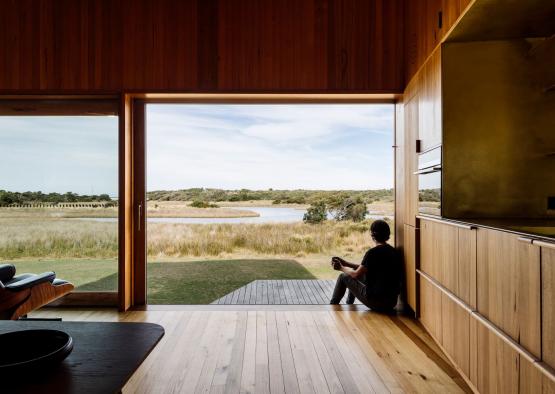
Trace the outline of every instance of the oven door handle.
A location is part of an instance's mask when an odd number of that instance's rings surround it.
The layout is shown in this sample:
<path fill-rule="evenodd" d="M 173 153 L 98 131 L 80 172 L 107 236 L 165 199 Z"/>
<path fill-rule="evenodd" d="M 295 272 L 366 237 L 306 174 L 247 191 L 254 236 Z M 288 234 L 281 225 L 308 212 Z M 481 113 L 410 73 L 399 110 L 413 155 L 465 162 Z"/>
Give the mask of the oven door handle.
<path fill-rule="evenodd" d="M 427 168 L 420 170 L 416 171 L 412 174 L 416 175 L 420 175 L 429 174 L 437 172 L 439 172 L 443 169 L 442 168 L 441 166 L 435 166 L 431 168 Z"/>

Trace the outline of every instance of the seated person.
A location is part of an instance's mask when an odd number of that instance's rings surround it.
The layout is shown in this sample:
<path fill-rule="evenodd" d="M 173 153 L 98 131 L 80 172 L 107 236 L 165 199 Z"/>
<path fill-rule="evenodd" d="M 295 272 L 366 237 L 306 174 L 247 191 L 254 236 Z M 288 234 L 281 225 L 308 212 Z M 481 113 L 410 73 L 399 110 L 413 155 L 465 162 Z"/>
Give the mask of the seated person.
<path fill-rule="evenodd" d="M 377 245 L 367 251 L 360 265 L 348 262 L 339 257 L 333 257 L 331 263 L 334 269 L 342 272 L 338 278 L 330 304 L 339 304 L 347 289 L 349 289 L 347 303 L 352 305 L 355 297 L 372 310 L 384 312 L 392 312 L 397 303 L 397 299 L 401 291 L 402 271 L 402 264 L 397 252 L 387 241 L 390 236 L 390 227 L 384 220 L 375 220 L 370 227 L 371 236 Z"/>

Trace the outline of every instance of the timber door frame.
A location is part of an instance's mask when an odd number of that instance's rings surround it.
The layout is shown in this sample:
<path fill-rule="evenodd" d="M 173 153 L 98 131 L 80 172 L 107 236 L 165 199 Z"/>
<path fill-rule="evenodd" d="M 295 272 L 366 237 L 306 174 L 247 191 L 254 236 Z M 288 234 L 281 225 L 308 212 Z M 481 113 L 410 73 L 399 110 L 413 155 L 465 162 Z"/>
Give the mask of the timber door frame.
<path fill-rule="evenodd" d="M 147 303 L 147 284 L 146 191 L 146 104 L 325 104 L 395 104 L 400 95 L 394 94 L 262 94 L 241 93 L 237 94 L 181 93 L 128 93 L 121 96 L 120 126 L 120 194 L 122 201 L 120 212 L 120 248 L 119 283 L 119 309 L 123 311 L 133 308 L 144 308 Z"/>

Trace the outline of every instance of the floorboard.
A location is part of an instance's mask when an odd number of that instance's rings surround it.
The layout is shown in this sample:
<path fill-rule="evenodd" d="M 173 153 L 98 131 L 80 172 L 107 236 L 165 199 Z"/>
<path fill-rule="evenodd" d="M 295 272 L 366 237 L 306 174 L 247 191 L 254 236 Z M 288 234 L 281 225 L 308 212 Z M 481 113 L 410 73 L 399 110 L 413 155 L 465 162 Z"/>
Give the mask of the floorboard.
<path fill-rule="evenodd" d="M 323 310 L 321 306 L 306 306 L 303 310 L 290 306 L 291 310 L 262 308 L 258 310 L 230 306 L 209 305 L 197 310 L 150 310 L 121 313 L 107 309 L 96 310 L 48 308 L 30 314 L 30 317 L 61 317 L 65 320 L 90 321 L 152 322 L 163 325 L 167 333 L 124 387 L 123 393 L 310 393 L 381 393 L 386 392 L 459 393 L 471 391 L 418 323 L 404 317 L 388 316 L 358 309 Z M 279 289 L 279 283 L 272 283 L 272 289 Z"/>
<path fill-rule="evenodd" d="M 335 281 L 331 280 L 255 280 L 240 288 L 235 290 L 212 302 L 212 304 L 225 305 L 328 305 L 332 295 Z M 356 304 L 361 304 L 357 299 Z M 346 302 L 346 297 L 342 300 Z"/>

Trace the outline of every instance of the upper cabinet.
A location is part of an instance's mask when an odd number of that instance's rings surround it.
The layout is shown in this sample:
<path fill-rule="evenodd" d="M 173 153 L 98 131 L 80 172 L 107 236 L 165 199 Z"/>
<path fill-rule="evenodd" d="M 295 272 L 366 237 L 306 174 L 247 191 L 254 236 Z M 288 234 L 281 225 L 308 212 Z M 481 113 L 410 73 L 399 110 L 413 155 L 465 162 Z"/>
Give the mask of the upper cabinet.
<path fill-rule="evenodd" d="M 418 132 L 418 138 L 420 141 L 420 150 L 425 151 L 442 143 L 442 101 L 441 78 L 441 50 L 439 47 L 424 65 L 418 76 L 418 81 L 420 87 L 418 97 L 419 104 L 418 119 L 419 123 Z"/>
<path fill-rule="evenodd" d="M 551 37 L 523 38 L 503 40 L 444 43 L 441 48 L 442 137 L 443 145 L 442 190 L 444 198 L 442 202 L 443 216 L 453 219 L 488 218 L 554 219 L 553 211 L 548 209 L 549 197 L 553 195 L 553 175 L 555 171 L 555 134 L 554 87 L 555 81 L 555 36 Z"/>
<path fill-rule="evenodd" d="M 414 77 L 420 68 L 467 7 L 471 2 L 471 0 L 411 0 L 405 2 L 405 78 L 408 83 Z"/>

